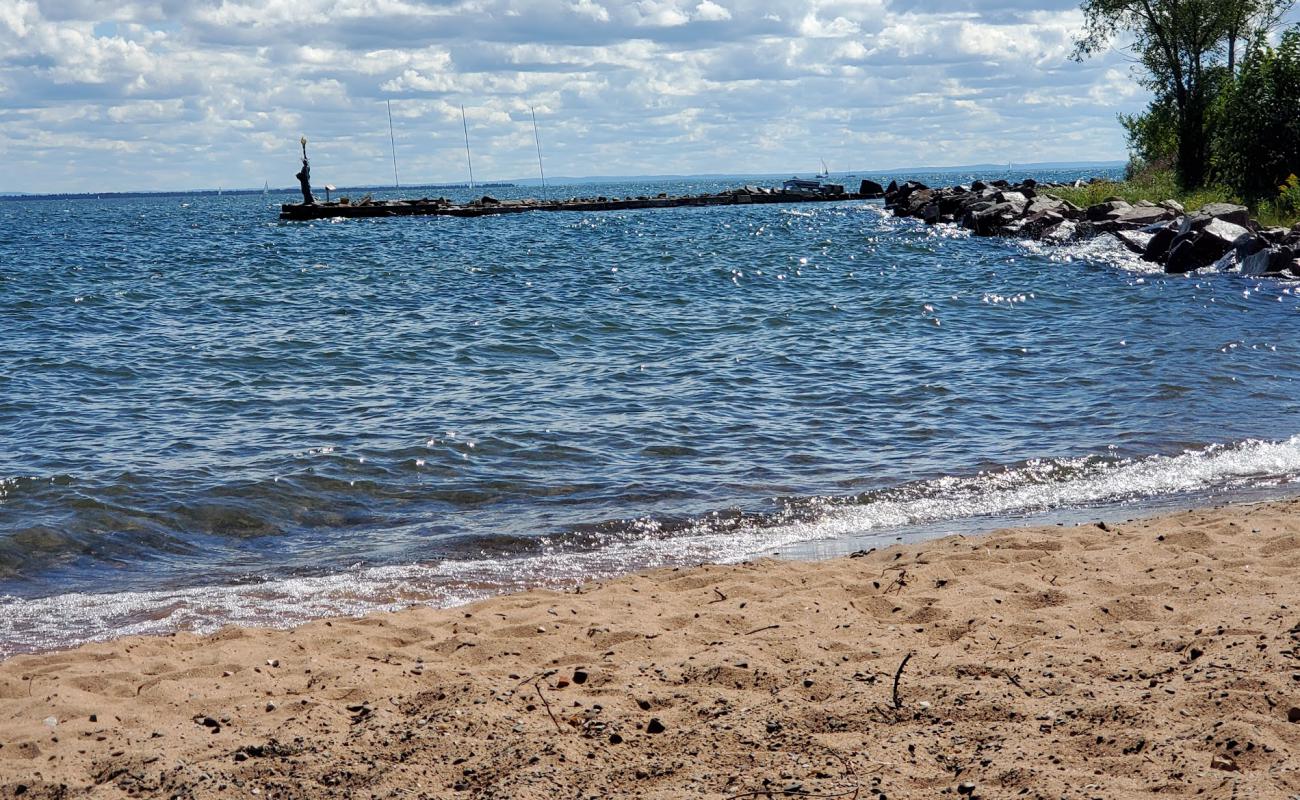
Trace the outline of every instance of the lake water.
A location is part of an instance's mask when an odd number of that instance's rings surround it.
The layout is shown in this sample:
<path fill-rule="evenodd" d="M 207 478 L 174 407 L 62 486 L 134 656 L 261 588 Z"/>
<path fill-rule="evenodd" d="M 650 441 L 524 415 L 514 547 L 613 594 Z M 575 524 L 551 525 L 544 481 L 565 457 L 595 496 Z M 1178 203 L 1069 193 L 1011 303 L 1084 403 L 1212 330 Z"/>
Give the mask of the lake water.
<path fill-rule="evenodd" d="M 737 560 L 775 551 L 816 554 L 1048 515 L 1141 511 L 1165 504 L 1287 494 L 1300 469 L 1297 379 L 1300 375 L 1300 290 L 1293 284 L 1220 273 L 1165 277 L 1104 240 L 1062 247 L 993 239 L 886 216 L 879 201 L 606 212 L 280 223 L 276 195 L 0 202 L 0 654 L 107 637 L 236 623 L 278 624 L 419 602 L 452 603 L 538 583 L 562 584 L 654 565 Z M 552 186 L 552 196 L 713 191 L 755 179 Z M 537 193 L 523 188 L 490 190 L 500 198 Z M 969 177 L 917 176 L 937 185 Z"/>

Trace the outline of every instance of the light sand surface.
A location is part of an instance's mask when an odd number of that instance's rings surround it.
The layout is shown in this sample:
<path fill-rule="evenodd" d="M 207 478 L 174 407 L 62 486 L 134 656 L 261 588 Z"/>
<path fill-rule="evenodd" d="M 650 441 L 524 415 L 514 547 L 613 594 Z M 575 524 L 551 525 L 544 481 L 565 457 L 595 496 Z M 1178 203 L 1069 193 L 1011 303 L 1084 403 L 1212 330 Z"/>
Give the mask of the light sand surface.
<path fill-rule="evenodd" d="M 1284 502 L 1193 511 L 1117 525 L 1031 528 L 940 540 L 816 563 L 771 560 L 640 574 L 567 592 L 535 591 L 444 610 L 423 608 L 359 619 L 320 621 L 289 631 L 227 629 L 214 635 L 124 639 L 59 653 L 16 657 L 0 664 L 0 797 L 431 797 L 464 798 L 765 797 L 924 798 L 969 796 L 992 798 L 1289 798 L 1300 794 L 1300 720 L 1300 675 L 1300 502 Z"/>

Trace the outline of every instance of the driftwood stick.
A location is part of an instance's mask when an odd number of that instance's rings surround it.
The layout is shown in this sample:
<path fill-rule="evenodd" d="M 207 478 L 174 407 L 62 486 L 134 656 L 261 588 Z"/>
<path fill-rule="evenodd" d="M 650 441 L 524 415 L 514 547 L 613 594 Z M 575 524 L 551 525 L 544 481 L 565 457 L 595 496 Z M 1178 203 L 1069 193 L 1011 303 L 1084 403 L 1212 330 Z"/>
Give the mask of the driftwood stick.
<path fill-rule="evenodd" d="M 563 734 L 564 732 L 554 714 L 549 703 L 546 699 L 542 691 L 539 679 L 533 683 L 535 689 L 558 733 Z"/>
<path fill-rule="evenodd" d="M 904 669 L 910 659 L 913 655 L 913 652 L 909 651 L 902 660 L 897 669 L 893 679 L 892 696 L 893 706 L 895 710 L 901 710 L 902 704 L 899 692 L 899 682 Z"/>

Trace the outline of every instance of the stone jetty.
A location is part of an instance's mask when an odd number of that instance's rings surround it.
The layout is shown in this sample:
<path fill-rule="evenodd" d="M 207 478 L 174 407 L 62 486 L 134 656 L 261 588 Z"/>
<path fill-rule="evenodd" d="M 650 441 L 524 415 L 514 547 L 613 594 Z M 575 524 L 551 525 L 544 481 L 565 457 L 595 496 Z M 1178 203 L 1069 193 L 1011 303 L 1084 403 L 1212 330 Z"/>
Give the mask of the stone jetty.
<path fill-rule="evenodd" d="M 816 190 L 792 191 L 781 188 L 744 187 L 711 194 L 670 196 L 662 193 L 655 196 L 574 198 L 562 200 L 531 199 L 507 200 L 484 196 L 464 204 L 454 204 L 445 198 L 402 200 L 372 200 L 367 198 L 357 201 L 341 198 L 337 201 L 289 204 L 282 204 L 280 218 L 286 220 L 423 216 L 476 217 L 536 211 L 576 211 L 583 212 L 751 204 L 829 202 L 880 198 L 885 193 L 879 183 L 862 181 L 856 192 L 848 192 L 838 184 L 821 184 Z"/>
<path fill-rule="evenodd" d="M 899 217 L 915 217 L 932 224 L 954 223 L 981 236 L 1015 236 L 1062 242 L 1109 234 L 1145 260 L 1163 265 L 1167 273 L 1183 273 L 1210 266 L 1222 270 L 1239 267 L 1241 274 L 1300 277 L 1300 224 L 1290 228 L 1266 227 L 1251 218 L 1245 206 L 1213 202 L 1190 214 L 1176 201 L 1128 203 L 1117 196 L 1083 209 L 1051 193 L 1064 184 L 1040 184 L 1031 178 L 1015 184 L 1001 180 L 933 189 L 911 180 L 901 185 L 893 181 L 884 189 L 885 207 Z"/>

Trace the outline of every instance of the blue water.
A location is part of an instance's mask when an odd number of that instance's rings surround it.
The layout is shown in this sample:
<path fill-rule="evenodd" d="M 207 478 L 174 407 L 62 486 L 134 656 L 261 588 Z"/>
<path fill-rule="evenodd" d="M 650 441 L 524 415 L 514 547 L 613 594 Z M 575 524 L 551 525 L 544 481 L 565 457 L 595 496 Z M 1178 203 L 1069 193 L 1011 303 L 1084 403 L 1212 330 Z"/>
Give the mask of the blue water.
<path fill-rule="evenodd" d="M 1063 510 L 1284 490 L 1299 473 L 1300 291 L 1292 284 L 1221 274 L 1164 277 L 1103 240 L 1058 248 L 982 238 L 886 216 L 877 202 L 517 215 L 493 218 L 278 222 L 275 195 L 0 202 L 0 653 L 121 634 L 241 622 L 285 623 L 320 613 L 353 613 L 410 602 L 454 602 L 509 588 L 663 564 L 736 559 L 812 541 L 859 541 Z M 564 196 L 719 190 L 740 180 L 552 187 Z M 501 198 L 537 191 L 492 189 Z"/>

